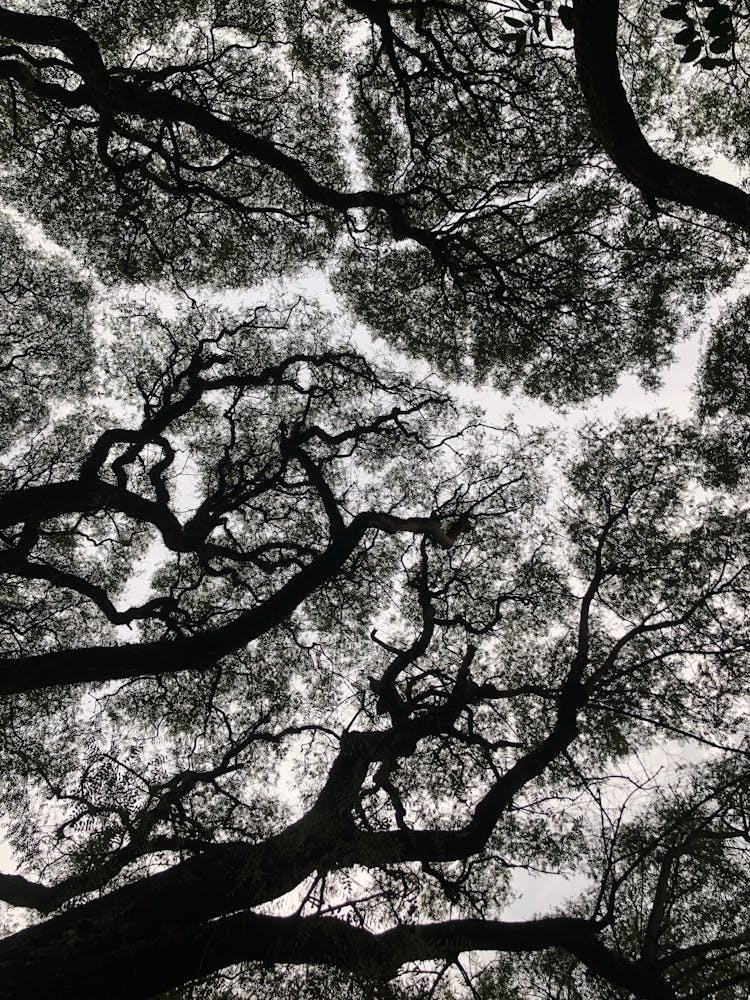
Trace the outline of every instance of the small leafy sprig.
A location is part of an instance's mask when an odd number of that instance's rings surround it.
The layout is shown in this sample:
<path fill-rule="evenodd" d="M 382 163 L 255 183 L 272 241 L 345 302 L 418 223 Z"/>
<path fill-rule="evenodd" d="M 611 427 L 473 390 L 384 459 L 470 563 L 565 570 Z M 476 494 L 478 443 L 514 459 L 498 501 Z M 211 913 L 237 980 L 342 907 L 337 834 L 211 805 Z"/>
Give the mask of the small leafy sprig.
<path fill-rule="evenodd" d="M 704 69 L 711 70 L 732 65 L 734 58 L 732 54 L 736 36 L 734 11 L 729 5 L 718 0 L 695 0 L 690 6 L 685 2 L 671 3 L 661 11 L 661 17 L 671 21 L 679 22 L 684 26 L 674 37 L 674 41 L 684 49 L 681 63 L 696 63 Z"/>
<path fill-rule="evenodd" d="M 564 4 L 557 6 L 556 11 L 551 0 L 519 0 L 525 11 L 518 11 L 505 16 L 505 21 L 513 30 L 506 35 L 507 41 L 515 41 L 517 48 L 521 49 L 529 42 L 542 39 L 543 33 L 549 41 L 553 41 L 555 36 L 554 22 L 558 19 L 566 30 L 573 30 L 573 10 L 572 6 Z"/>

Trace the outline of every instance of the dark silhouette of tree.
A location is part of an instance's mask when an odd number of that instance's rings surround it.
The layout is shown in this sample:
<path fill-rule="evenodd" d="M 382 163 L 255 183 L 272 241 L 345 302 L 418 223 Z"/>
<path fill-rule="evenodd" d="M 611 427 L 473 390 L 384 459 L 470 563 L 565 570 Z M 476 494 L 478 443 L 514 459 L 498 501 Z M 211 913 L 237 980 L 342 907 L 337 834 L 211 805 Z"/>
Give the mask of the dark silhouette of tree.
<path fill-rule="evenodd" d="M 0 996 L 23 1000 L 270 997 L 617 997 L 738 1000 L 748 992 L 748 591 L 746 299 L 728 305 L 706 341 L 695 421 L 656 416 L 586 424 L 571 436 L 490 424 L 435 374 L 362 346 L 350 327 L 356 321 L 441 373 L 570 404 L 612 389 L 627 370 L 653 387 L 689 317 L 742 268 L 747 196 L 703 171 L 696 150 L 736 107 L 747 12 L 739 5 L 677 3 L 661 10 L 596 1 L 485 3 L 429 1 L 215 3 L 1 6 L 0 431 L 0 779 L 16 873 L 1 874 Z M 504 917 L 522 872 L 577 875 L 570 898 L 522 921 Z M 334 313 L 292 291 L 306 268 L 329 280 L 350 312 Z M 671 747 L 691 750 L 673 775 L 660 774 Z M 669 99 L 696 112 L 678 132 Z M 729 96 L 712 123 L 708 100 L 723 88 Z"/>

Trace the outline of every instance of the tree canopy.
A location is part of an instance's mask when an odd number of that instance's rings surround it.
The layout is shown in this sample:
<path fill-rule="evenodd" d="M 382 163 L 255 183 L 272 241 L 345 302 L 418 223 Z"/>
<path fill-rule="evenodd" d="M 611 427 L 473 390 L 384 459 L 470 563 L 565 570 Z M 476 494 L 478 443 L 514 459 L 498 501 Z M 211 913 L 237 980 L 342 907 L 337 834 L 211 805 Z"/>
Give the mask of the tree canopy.
<path fill-rule="evenodd" d="M 84 3 L 48 0 L 0 8 L 0 780 L 8 870 L 0 875 L 0 997 L 16 1000 L 238 1000 L 245 997 L 527 1000 L 743 1000 L 750 990 L 750 763 L 747 730 L 750 576 L 748 505 L 750 303 L 743 283 L 750 200 L 742 186 L 750 155 L 746 102 L 750 8 L 711 0 L 653 4 L 605 0 L 289 0 Z M 482 413 L 467 385 L 563 408 L 592 404 L 632 374 L 655 393 L 680 342 L 702 338 L 691 417 L 654 412 L 545 428 Z M 529 890 L 522 920 L 512 908 L 526 884 Z M 732 181 L 716 177 L 716 163 L 731 163 Z"/>

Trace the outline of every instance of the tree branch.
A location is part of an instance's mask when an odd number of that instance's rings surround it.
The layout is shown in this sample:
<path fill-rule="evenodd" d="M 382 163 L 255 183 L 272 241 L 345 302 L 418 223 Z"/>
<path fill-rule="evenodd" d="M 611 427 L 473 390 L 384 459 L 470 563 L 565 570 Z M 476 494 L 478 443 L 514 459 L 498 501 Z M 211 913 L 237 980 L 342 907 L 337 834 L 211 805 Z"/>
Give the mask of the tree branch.
<path fill-rule="evenodd" d="M 617 57 L 618 0 L 574 0 L 574 37 L 578 76 L 589 111 L 594 131 L 615 165 L 626 179 L 638 187 L 649 201 L 660 198 L 705 212 L 750 232 L 750 195 L 733 185 L 687 167 L 674 163 L 656 153 L 643 134 L 627 98 L 620 75 Z"/>

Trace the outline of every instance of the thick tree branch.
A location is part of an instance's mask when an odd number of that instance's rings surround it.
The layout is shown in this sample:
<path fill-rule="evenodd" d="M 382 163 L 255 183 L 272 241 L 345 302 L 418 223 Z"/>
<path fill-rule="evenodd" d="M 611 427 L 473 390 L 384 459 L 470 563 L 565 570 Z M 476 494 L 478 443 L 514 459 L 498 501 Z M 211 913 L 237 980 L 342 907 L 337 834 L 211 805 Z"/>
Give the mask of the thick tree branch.
<path fill-rule="evenodd" d="M 370 528 L 385 529 L 391 534 L 401 531 L 428 535 L 445 548 L 454 544 L 455 539 L 447 534 L 438 520 L 429 518 L 400 518 L 375 512 L 357 514 L 350 524 L 336 535 L 327 549 L 296 574 L 273 595 L 259 605 L 239 615 L 226 625 L 186 637 L 112 646 L 77 647 L 17 658 L 0 658 L 0 693 L 8 695 L 53 686 L 112 680 L 141 676 L 156 676 L 182 670 L 205 670 L 224 656 L 237 651 L 282 622 L 305 600 L 321 586 L 335 578 Z M 74 484 L 61 484 L 62 490 L 51 490 L 54 497 L 80 496 Z M 126 491 L 101 483 L 103 495 L 118 495 Z M 151 507 L 158 506 L 128 493 L 128 500 Z"/>
<path fill-rule="evenodd" d="M 94 38 L 70 20 L 15 12 L 0 6 L 0 34 L 17 42 L 57 48 L 66 55 L 84 83 L 74 91 L 41 82 L 23 64 L 0 60 L 0 77 L 7 76 L 45 99 L 57 99 L 67 107 L 91 107 L 107 117 L 110 123 L 114 115 L 136 116 L 146 120 L 188 125 L 201 134 L 217 140 L 240 155 L 249 157 L 281 174 L 306 198 L 315 203 L 345 214 L 356 209 L 375 209 L 385 213 L 396 240 L 411 239 L 429 249 L 439 260 L 442 256 L 441 240 L 433 232 L 410 222 L 402 200 L 396 196 L 375 190 L 347 191 L 338 190 L 316 179 L 301 160 L 285 152 L 272 142 L 213 114 L 210 110 L 166 90 L 156 90 L 125 79 L 107 71 Z"/>
<path fill-rule="evenodd" d="M 90 1000 L 104 987 L 111 1000 L 139 1000 L 227 966 L 244 961 L 293 964 L 329 964 L 375 980 L 390 980 L 405 963 L 438 959 L 472 950 L 527 953 L 552 948 L 564 949 L 598 977 L 642 1000 L 668 1000 L 674 995 L 667 983 L 651 969 L 626 959 L 602 943 L 592 922 L 581 918 L 555 917 L 519 922 L 468 919 L 418 925 L 402 925 L 377 934 L 333 917 L 275 917 L 243 912 L 197 927 L 175 927 L 157 942 L 145 934 L 131 941 L 101 940 L 102 954 L 86 953 L 85 979 L 80 973 L 83 955 L 72 948 L 63 955 L 55 976 L 50 975 L 48 952 L 36 952 L 33 964 L 8 963 L 8 950 L 0 948 L 0 970 L 6 973 L 0 996 L 21 1000 Z M 30 946 L 38 934 L 38 927 L 14 936 L 15 949 Z M 14 975 L 12 993 L 7 991 L 8 971 Z"/>
<path fill-rule="evenodd" d="M 659 155 L 651 146 L 643 134 L 627 98 L 620 75 L 617 56 L 618 0 L 574 0 L 574 36 L 578 77 L 588 106 L 593 128 L 609 156 L 625 178 L 638 187 L 652 205 L 655 199 L 663 199 L 708 213 L 750 232 L 750 195 L 733 185 L 671 161 Z"/>

